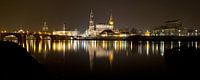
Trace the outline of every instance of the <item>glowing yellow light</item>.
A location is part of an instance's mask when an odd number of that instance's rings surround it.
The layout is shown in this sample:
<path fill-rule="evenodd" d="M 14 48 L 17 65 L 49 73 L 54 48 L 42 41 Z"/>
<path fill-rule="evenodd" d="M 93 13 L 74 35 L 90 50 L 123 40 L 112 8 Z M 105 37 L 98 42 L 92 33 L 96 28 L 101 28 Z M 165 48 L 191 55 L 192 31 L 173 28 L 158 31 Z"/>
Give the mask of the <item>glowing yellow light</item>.
<path fill-rule="evenodd" d="M 69 42 L 67 45 L 68 46 L 68 50 L 71 50 L 71 46 Z"/>
<path fill-rule="evenodd" d="M 48 40 L 48 50 L 51 50 L 51 42 L 52 41 Z"/>
<path fill-rule="evenodd" d="M 149 54 L 150 44 L 148 40 L 146 46 L 146 53 L 148 57 Z"/>
<path fill-rule="evenodd" d="M 107 49 L 107 45 L 108 47 L 107 42 L 108 41 L 103 41 L 103 48 L 106 49 Z"/>
<path fill-rule="evenodd" d="M 122 42 L 121 40 L 119 43 L 119 47 L 121 51 L 123 47 Z"/>
<path fill-rule="evenodd" d="M 115 23 L 113 21 L 109 21 L 109 24 L 112 25 Z"/>
<path fill-rule="evenodd" d="M 29 45 L 27 41 L 26 42 L 26 48 L 29 53 Z"/>
<path fill-rule="evenodd" d="M 57 43 L 53 42 L 53 49 L 55 52 L 56 48 L 56 44 Z"/>
<path fill-rule="evenodd" d="M 147 30 L 144 34 L 144 36 L 150 36 L 151 33 Z"/>
<path fill-rule="evenodd" d="M 59 42 L 57 45 L 57 50 L 60 51 L 62 50 L 62 44 Z"/>
<path fill-rule="evenodd" d="M 33 47 L 34 51 L 35 54 L 36 51 L 36 44 L 33 44 L 36 42 L 32 42 Z"/>
<path fill-rule="evenodd" d="M 42 32 L 39 32 L 39 34 L 42 34 Z"/>
<path fill-rule="evenodd" d="M 109 53 L 109 59 L 110 65 L 112 65 L 114 57 L 113 53 L 111 53 L 113 52 Z"/>
<path fill-rule="evenodd" d="M 47 53 L 47 46 L 45 41 L 44 48 L 44 53 Z"/>
<path fill-rule="evenodd" d="M 42 51 L 42 42 L 40 41 L 39 43 L 39 47 L 38 50 L 39 48 L 38 52 L 41 53 Z"/>
<path fill-rule="evenodd" d="M 65 56 L 65 50 L 66 46 L 64 42 L 63 43 L 63 56 Z"/>
<path fill-rule="evenodd" d="M 101 36 L 105 37 L 109 36 L 107 34 L 102 34 Z"/>
<path fill-rule="evenodd" d="M 114 49 L 117 50 L 117 41 L 114 41 Z"/>

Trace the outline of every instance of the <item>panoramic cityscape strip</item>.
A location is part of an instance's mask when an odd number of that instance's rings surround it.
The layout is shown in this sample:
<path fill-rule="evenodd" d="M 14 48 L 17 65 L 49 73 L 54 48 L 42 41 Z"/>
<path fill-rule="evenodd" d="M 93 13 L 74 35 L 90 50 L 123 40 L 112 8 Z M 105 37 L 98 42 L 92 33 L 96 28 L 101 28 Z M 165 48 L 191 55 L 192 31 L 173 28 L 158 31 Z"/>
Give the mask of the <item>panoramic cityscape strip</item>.
<path fill-rule="evenodd" d="M 81 40 L 106 40 L 162 40 L 166 39 L 175 40 L 175 39 L 180 40 L 200 40 L 192 37 L 199 36 L 199 34 L 200 34 L 198 30 L 185 27 L 179 19 L 175 20 L 171 20 L 164 22 L 164 25 L 159 26 L 154 28 L 154 29 L 144 31 L 140 31 L 136 29 L 132 28 L 132 29 L 123 28 L 119 29 L 114 26 L 115 24 L 112 13 L 111 13 L 107 23 L 105 23 L 95 24 L 94 15 L 94 14 L 93 10 L 91 10 L 89 18 L 89 24 L 86 30 L 82 33 L 76 29 L 68 29 L 65 23 L 63 24 L 63 28 L 59 30 L 55 30 L 53 31 L 49 30 L 48 25 L 46 21 L 44 21 L 44 24 L 42 28 L 39 32 L 27 31 L 21 29 L 17 31 L 12 31 L 2 30 L 0 33 L 0 39 L 3 40 L 7 40 L 18 39 L 19 41 L 28 40 L 26 39 L 40 40 L 44 39 L 59 40 L 68 40 L 68 39 L 72 40 L 76 39 Z M 160 37 L 164 37 L 165 38 L 160 38 Z"/>

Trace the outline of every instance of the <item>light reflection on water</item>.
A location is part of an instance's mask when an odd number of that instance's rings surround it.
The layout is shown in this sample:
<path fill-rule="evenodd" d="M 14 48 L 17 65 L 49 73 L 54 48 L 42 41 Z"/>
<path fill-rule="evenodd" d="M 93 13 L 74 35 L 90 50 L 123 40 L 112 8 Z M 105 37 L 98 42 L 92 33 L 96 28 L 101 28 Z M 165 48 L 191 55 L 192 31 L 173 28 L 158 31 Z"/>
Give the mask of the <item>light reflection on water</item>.
<path fill-rule="evenodd" d="M 59 63 L 60 62 L 66 62 L 64 58 L 63 60 L 63 57 L 70 57 L 70 54 L 85 55 L 83 56 L 75 56 L 81 59 L 88 59 L 90 70 L 92 70 L 94 66 L 97 62 L 96 60 L 101 59 L 105 59 L 111 68 L 112 68 L 113 63 L 115 60 L 116 62 L 118 58 L 116 57 L 122 56 L 123 58 L 127 58 L 131 56 L 141 56 L 139 57 L 148 56 L 154 56 L 163 57 L 165 49 L 171 49 L 175 47 L 179 47 L 184 44 L 186 44 L 189 46 L 193 46 L 197 48 L 199 47 L 198 44 L 199 46 L 198 42 L 191 42 L 171 41 L 167 42 L 161 41 L 136 41 L 138 42 L 130 41 L 103 41 L 93 40 L 89 41 L 79 40 L 54 40 L 56 41 L 48 40 L 43 40 L 39 41 L 33 40 L 28 40 L 24 43 L 26 44 L 19 44 L 21 45 L 27 49 L 32 55 L 42 63 L 47 63 L 51 64 L 51 61 L 58 62 L 59 64 L 66 64 L 64 63 Z M 52 60 L 48 60 L 47 61 L 48 57 L 53 57 Z M 82 57 L 87 57 L 85 58 L 80 58 Z"/>

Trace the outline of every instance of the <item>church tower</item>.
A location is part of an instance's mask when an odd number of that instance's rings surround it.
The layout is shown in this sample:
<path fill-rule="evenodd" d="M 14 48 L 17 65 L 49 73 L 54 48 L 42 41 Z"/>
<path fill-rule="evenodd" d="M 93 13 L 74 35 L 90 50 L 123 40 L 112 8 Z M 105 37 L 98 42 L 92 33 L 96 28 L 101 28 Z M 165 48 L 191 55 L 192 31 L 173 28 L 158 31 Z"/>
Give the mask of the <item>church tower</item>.
<path fill-rule="evenodd" d="M 112 12 L 111 12 L 108 23 L 110 26 L 114 27 L 114 24 Z"/>
<path fill-rule="evenodd" d="M 92 11 L 91 9 L 90 15 L 89 26 L 89 30 L 95 30 L 94 17 L 93 9 Z"/>

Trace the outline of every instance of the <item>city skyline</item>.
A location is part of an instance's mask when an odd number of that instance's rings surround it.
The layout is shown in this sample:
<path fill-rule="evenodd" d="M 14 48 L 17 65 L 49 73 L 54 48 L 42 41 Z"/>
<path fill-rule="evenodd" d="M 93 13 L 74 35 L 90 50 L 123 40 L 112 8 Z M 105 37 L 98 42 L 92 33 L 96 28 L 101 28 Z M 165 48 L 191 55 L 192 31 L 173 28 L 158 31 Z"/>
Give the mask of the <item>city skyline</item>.
<path fill-rule="evenodd" d="M 200 55 L 200 9 L 200 0 L 0 0 L 0 44 L 2 63 L 3 79 L 10 80 L 13 78 L 17 80 L 26 79 L 42 80 L 49 79 L 61 80 L 78 79 L 86 80 L 105 79 L 113 80 L 140 79 L 198 79 L 198 74 L 200 71 L 199 65 Z"/>
<path fill-rule="evenodd" d="M 62 28 L 62 24 L 65 23 L 69 26 L 73 28 L 74 27 L 80 29 L 83 31 L 88 28 L 89 14 L 91 9 L 95 10 L 94 11 L 94 18 L 96 23 L 107 23 L 112 9 L 113 16 L 115 23 L 115 28 L 133 27 L 137 29 L 141 29 L 145 30 L 154 28 L 156 26 L 162 25 L 166 21 L 172 19 L 180 19 L 183 23 L 184 26 L 191 28 L 197 28 L 200 24 L 200 20 L 196 17 L 200 17 L 199 12 L 199 4 L 198 6 L 199 1 L 195 0 L 188 1 L 184 0 L 161 0 L 163 1 L 156 0 L 152 1 L 142 0 L 138 1 L 126 0 L 108 0 L 110 1 L 105 0 L 101 1 L 93 0 L 59 0 L 55 1 L 49 0 L 22 0 L 14 1 L 4 0 L 0 0 L 0 11 L 1 9 L 0 18 L 0 23 L 1 29 L 17 29 L 21 27 L 24 28 L 24 27 L 20 25 L 25 25 L 27 29 L 37 31 L 42 29 L 44 21 L 47 21 L 48 27 L 52 29 Z"/>

